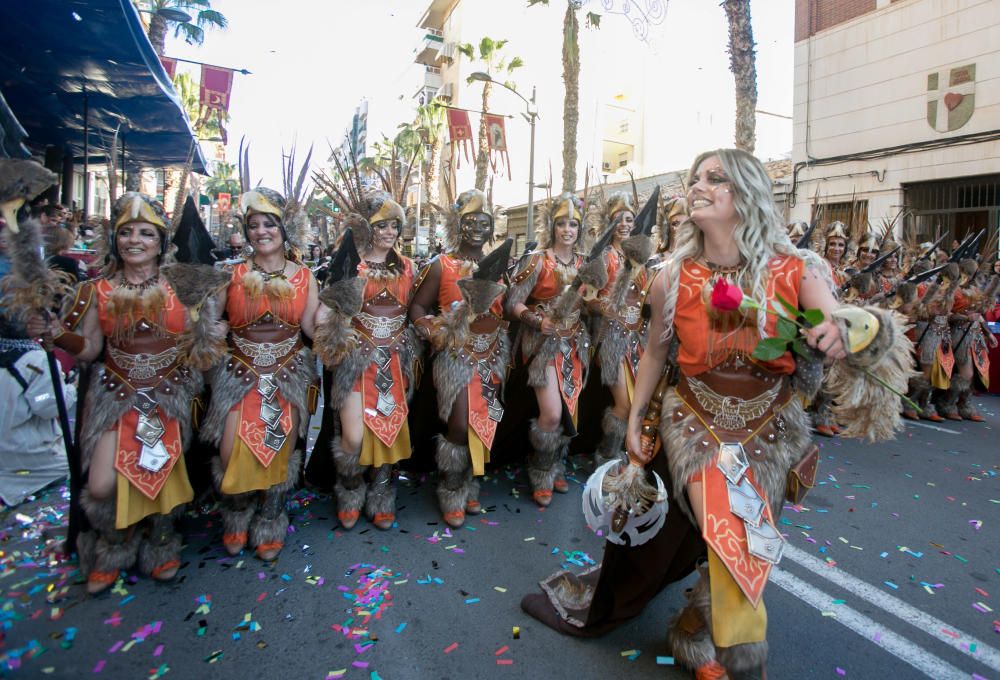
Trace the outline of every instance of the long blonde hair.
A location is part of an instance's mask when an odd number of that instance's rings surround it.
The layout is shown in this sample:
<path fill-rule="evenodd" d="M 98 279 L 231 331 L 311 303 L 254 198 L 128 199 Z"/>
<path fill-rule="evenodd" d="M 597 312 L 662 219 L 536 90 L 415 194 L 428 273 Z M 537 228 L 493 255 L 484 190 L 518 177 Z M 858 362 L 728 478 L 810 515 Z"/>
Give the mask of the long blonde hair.
<path fill-rule="evenodd" d="M 771 180 L 761 162 L 751 154 L 738 149 L 718 149 L 701 153 L 695 158 L 688 175 L 689 180 L 695 176 L 699 166 L 708 158 L 717 157 L 734 188 L 733 201 L 738 220 L 734 233 L 735 242 L 745 264 L 737 276 L 737 283 L 761 306 L 767 305 L 767 288 L 770 260 L 777 254 L 797 257 L 825 272 L 818 255 L 812 251 L 799 249 L 789 239 L 782 217 L 773 199 Z M 681 265 L 687 259 L 701 257 L 704 253 L 704 234 L 690 218 L 678 227 L 676 247 L 666 262 L 664 276 L 665 295 L 663 313 L 664 331 L 660 342 L 667 343 L 673 335 L 673 321 L 676 310 Z M 757 323 L 760 336 L 765 337 L 766 314 L 757 314 Z"/>

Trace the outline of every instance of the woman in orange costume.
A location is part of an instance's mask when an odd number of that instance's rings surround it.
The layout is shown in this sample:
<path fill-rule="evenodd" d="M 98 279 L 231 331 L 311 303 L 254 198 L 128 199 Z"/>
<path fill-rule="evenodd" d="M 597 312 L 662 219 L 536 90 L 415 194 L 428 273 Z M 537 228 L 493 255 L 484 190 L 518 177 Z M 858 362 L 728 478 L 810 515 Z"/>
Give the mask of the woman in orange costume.
<path fill-rule="evenodd" d="M 409 314 L 419 335 L 428 340 L 435 353 L 433 373 L 438 400 L 438 415 L 447 425 L 446 434 L 438 438 L 435 455 L 439 476 L 437 494 L 442 515 L 447 524 L 457 528 L 464 523 L 466 513 L 480 512 L 478 475 L 482 477 L 503 411 L 500 399 L 509 363 L 510 349 L 506 322 L 502 317 L 504 287 L 496 282 L 473 282 L 473 275 L 479 271 L 485 245 L 492 240 L 494 223 L 487 196 L 479 190 L 472 189 L 460 193 L 450 213 L 447 226 L 448 252 L 434 259 L 419 275 Z M 506 265 L 504 261 L 498 272 L 504 272 Z"/>
<path fill-rule="evenodd" d="M 411 457 L 411 448 L 408 421 L 408 403 L 414 387 L 414 369 L 420 350 L 407 315 L 415 272 L 413 262 L 396 251 L 404 219 L 403 208 L 386 194 L 375 193 L 363 199 L 362 214 L 350 214 L 345 223 L 362 259 L 357 268 L 357 280 L 348 276 L 331 284 L 320 296 L 328 306 L 321 307 L 315 347 L 322 360 L 329 366 L 333 376 L 329 406 L 339 412 L 340 434 L 330 445 L 338 476 L 335 485 L 339 521 L 345 529 L 351 529 L 359 519 L 361 508 L 378 529 L 389 529 L 395 520 L 395 488 L 393 482 L 393 464 Z M 345 308 L 346 302 L 357 297 L 360 288 L 360 307 Z M 365 481 L 366 468 L 374 472 L 369 485 Z M 331 272 L 333 278 L 341 272 Z"/>
<path fill-rule="evenodd" d="M 720 150 L 700 154 L 689 173 L 688 200 L 691 219 L 680 230 L 677 247 L 651 291 L 650 339 L 639 368 L 626 439 L 627 452 L 635 460 L 648 464 L 654 452 L 640 442 L 641 423 L 667 360 L 675 351 L 680 381 L 664 393 L 660 433 L 673 480 L 672 501 L 700 530 L 708 549 L 708 567 L 692 591 L 689 604 L 671 624 L 669 633 L 673 656 L 700 678 L 762 678 L 767 654 L 766 617 L 761 597 L 771 566 L 779 560 L 783 541 L 775 526 L 782 503 L 788 471 L 807 451 L 809 421 L 790 378 L 798 363 L 789 351 L 767 362 L 750 358 L 760 339 L 776 335 L 776 317 L 741 305 L 716 305 L 711 294 L 717 281 L 725 279 L 762 307 L 770 308 L 779 294 L 794 307 L 820 309 L 826 318 L 805 331 L 806 344 L 831 358 L 845 358 L 845 348 L 867 352 L 845 362 L 883 363 L 899 370 L 893 381 L 905 389 L 909 345 L 887 311 L 858 309 L 838 310 L 827 268 L 815 253 L 793 247 L 771 196 L 771 182 L 762 164 L 744 151 Z M 733 490 L 748 502 L 733 505 Z M 836 395 L 844 382 L 829 384 Z"/>
<path fill-rule="evenodd" d="M 160 266 L 168 254 L 168 221 L 162 207 L 147 196 L 129 191 L 116 202 L 112 211 L 108 266 L 102 278 L 82 284 L 54 343 L 86 362 L 104 358 L 88 390 L 82 415 L 81 448 L 87 484 L 80 499 L 91 527 L 78 538 L 81 569 L 86 576 L 88 592 L 95 593 L 112 586 L 121 571 L 138 562 L 141 571 L 160 581 L 171 580 L 180 566 L 181 539 L 173 522 L 193 496 L 182 454 L 191 438 L 191 408 L 203 386 L 202 373 L 224 356 L 225 325 L 218 322 L 217 301 L 211 296 L 228 281 L 228 274 L 197 265 Z"/>
<path fill-rule="evenodd" d="M 531 421 L 528 437 L 534 451 L 527 465 L 535 502 L 543 507 L 550 505 L 553 490 L 564 493 L 569 489 L 564 475 L 563 458 L 570 439 L 564 432 L 564 413 L 575 424 L 579 397 L 585 383 L 590 361 L 590 337 L 581 315 L 584 308 L 582 301 L 570 287 L 579 278 L 592 278 L 594 292 L 606 286 L 606 272 L 603 259 L 597 258 L 587 264 L 577 250 L 581 235 L 582 206 L 573 194 L 564 194 L 556 200 L 549 219 L 542 215 L 544 227 L 541 249 L 530 256 L 513 278 L 506 304 L 508 315 L 522 322 L 521 339 L 523 355 L 529 366 L 528 385 L 534 388 L 539 410 L 538 419 Z M 589 270 L 598 268 L 600 277 L 592 277 Z"/>
<path fill-rule="evenodd" d="M 212 380 L 212 401 L 201 436 L 220 447 L 220 457 L 213 460 L 215 482 L 222 495 L 223 543 L 229 554 L 236 555 L 250 542 L 255 548 L 258 558 L 273 561 L 282 549 L 288 526 L 284 495 L 296 484 L 303 452 L 296 448 L 298 438 L 306 436 L 309 416 L 315 409 L 317 375 L 312 352 L 303 346 L 302 335 L 312 336 L 318 303 L 317 282 L 290 244 L 286 227 L 296 216 L 281 195 L 271 189 L 259 188 L 242 193 L 240 204 L 246 238 L 253 251 L 248 261 L 235 265 L 225 304 L 229 323 L 229 360 L 217 369 Z"/>

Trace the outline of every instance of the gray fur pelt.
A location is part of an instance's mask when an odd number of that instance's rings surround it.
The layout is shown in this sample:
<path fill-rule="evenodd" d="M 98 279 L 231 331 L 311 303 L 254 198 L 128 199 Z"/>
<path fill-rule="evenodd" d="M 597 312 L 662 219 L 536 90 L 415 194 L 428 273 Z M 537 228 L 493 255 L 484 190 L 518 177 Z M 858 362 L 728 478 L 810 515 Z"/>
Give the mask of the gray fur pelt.
<path fill-rule="evenodd" d="M 605 305 L 608 312 L 603 321 L 599 340 L 599 354 L 601 365 L 602 385 L 614 385 L 618 382 L 621 368 L 627 352 L 633 332 L 625 328 L 615 316 L 615 310 L 624 310 L 627 291 L 640 270 L 634 269 L 631 262 L 620 272 L 613 286 Z M 648 324 L 643 324 L 639 336 L 640 347 L 646 348 Z"/>
<path fill-rule="evenodd" d="M 685 608 L 672 619 L 668 625 L 668 643 L 672 654 L 680 664 L 692 670 L 716 660 L 716 649 L 712 638 L 711 625 L 711 602 L 708 565 L 698 566 L 699 578 L 687 596 L 688 602 Z M 691 618 L 703 624 L 691 633 L 682 629 L 682 621 L 690 626 Z"/>
<path fill-rule="evenodd" d="M 443 513 L 453 512 L 464 509 L 467 498 L 467 491 L 465 483 L 466 470 L 472 466 L 468 447 L 451 443 L 442 436 L 438 436 L 435 455 L 435 459 L 439 474 L 439 479 L 436 491 L 439 502 L 439 506 Z"/>
<path fill-rule="evenodd" d="M 762 448 L 767 454 L 762 461 L 748 455 L 755 481 L 769 501 L 773 519 L 777 522 L 784 500 L 788 470 L 802 458 L 810 441 L 810 421 L 800 399 L 794 396 L 780 412 L 785 422 L 785 433 L 772 442 L 755 437 L 743 445 L 749 451 Z M 661 410 L 664 415 L 660 424 L 660 432 L 673 480 L 673 498 L 693 524 L 697 524 L 687 500 L 685 488 L 688 479 L 697 471 L 709 464 L 719 450 L 714 438 L 708 434 L 693 413 L 676 422 L 669 415 L 679 410 L 683 403 L 672 387 L 665 393 Z M 702 445 L 702 441 L 709 441 L 709 446 Z"/>
<path fill-rule="evenodd" d="M 221 317 L 221 311 L 216 294 L 230 283 L 231 273 L 206 265 L 174 263 L 160 268 L 162 273 L 182 304 L 187 308 L 188 321 L 178 343 L 183 362 L 196 370 L 206 371 L 223 359 L 226 353 L 226 325 L 217 323 Z"/>
<path fill-rule="evenodd" d="M 104 500 L 94 499 L 86 488 L 81 492 L 80 503 L 91 525 L 91 530 L 81 533 L 81 544 L 79 548 L 81 572 L 88 577 L 91 571 L 112 572 L 129 569 L 135 564 L 139 547 L 139 535 L 132 531 L 115 529 L 116 515 L 116 502 L 114 497 Z"/>
<path fill-rule="evenodd" d="M 982 337 L 982 331 L 978 320 L 966 322 L 953 325 L 951 332 L 951 337 L 956 366 L 965 366 L 972 362 L 970 350 L 977 339 Z"/>
<path fill-rule="evenodd" d="M 924 330 L 926 324 L 918 324 L 917 331 L 917 337 L 920 341 L 917 355 L 921 366 L 931 366 L 934 361 L 938 347 L 948 331 L 947 316 L 935 316 L 930 320 L 931 326 L 925 333 Z"/>
<path fill-rule="evenodd" d="M 228 370 L 225 363 L 219 363 L 211 373 L 212 399 L 200 432 L 201 439 L 216 446 L 220 444 L 227 417 L 232 408 L 252 389 L 256 389 L 257 381 L 252 379 L 249 383 L 244 382 L 243 377 L 255 375 L 249 371 L 242 376 L 237 376 L 234 370 Z M 309 417 L 307 399 L 308 387 L 316 382 L 317 377 L 313 352 L 303 346 L 285 367 L 274 374 L 275 381 L 282 396 L 298 411 L 299 421 L 299 436 L 305 436 L 308 430 Z M 295 371 L 287 369 L 293 362 L 296 367 Z M 282 372 L 287 377 L 281 378 Z"/>
<path fill-rule="evenodd" d="M 379 467 L 368 490 L 365 503 L 365 513 L 369 520 L 373 520 L 376 514 L 382 513 L 395 514 L 396 489 L 392 479 L 392 464 L 386 464 Z"/>
<path fill-rule="evenodd" d="M 170 560 L 179 559 L 182 547 L 182 537 L 175 527 L 175 521 L 183 512 L 183 506 L 179 506 L 167 515 L 157 513 L 148 518 L 148 535 L 142 538 L 138 552 L 138 565 L 140 572 L 151 577 L 155 569 L 165 564 Z"/>
<path fill-rule="evenodd" d="M 364 468 L 359 463 L 360 452 L 351 453 L 345 450 L 340 436 L 335 436 L 331 442 L 331 452 L 337 473 L 337 477 L 334 488 L 337 503 L 338 511 L 345 511 L 360 510 L 365 502 L 366 488 L 364 477 Z"/>
<path fill-rule="evenodd" d="M 602 428 L 603 434 L 602 439 L 594 453 L 595 467 L 600 465 L 610 460 L 624 460 L 623 445 L 627 429 L 627 421 L 614 415 L 612 407 L 606 407 L 602 419 Z"/>
<path fill-rule="evenodd" d="M 249 530 L 249 543 L 255 547 L 263 544 L 275 542 L 284 543 L 289 523 L 289 519 L 285 509 L 286 493 L 294 487 L 297 481 L 302 461 L 302 450 L 296 449 L 289 455 L 287 472 L 285 481 L 271 486 L 266 492 L 259 511 L 251 522 Z"/>
<path fill-rule="evenodd" d="M 437 391 L 438 415 L 441 420 L 447 422 L 458 394 L 474 379 L 479 380 L 474 365 L 469 364 L 469 355 L 463 350 L 447 350 L 437 354 L 434 359 L 433 368 L 434 385 Z M 503 389 L 511 357 L 511 344 L 507 332 L 501 328 L 498 340 L 498 347 L 493 355 L 497 362 L 490 365 L 494 373 L 500 380 L 501 391 Z"/>
<path fill-rule="evenodd" d="M 564 449 L 569 441 L 569 437 L 563 436 L 561 428 L 554 431 L 544 431 L 539 429 L 535 419 L 531 419 L 529 429 L 529 441 L 534 450 L 528 461 L 528 476 L 534 490 L 552 490 L 555 479 L 561 470 L 559 463 Z"/>
<path fill-rule="evenodd" d="M 530 356 L 528 385 L 534 387 L 547 385 L 546 368 L 554 361 L 559 351 L 561 338 L 557 336 L 546 336 L 535 330 L 522 326 L 522 342 L 526 355 Z M 579 329 L 575 335 L 566 339 L 575 344 L 575 350 L 584 368 L 580 392 L 586 383 L 589 371 L 590 357 L 590 338 L 585 325 L 581 323 Z"/>
<path fill-rule="evenodd" d="M 808 403 L 817 399 L 824 377 L 824 356 L 819 352 L 805 345 L 805 350 L 810 354 L 808 359 L 799 354 L 795 355 L 796 363 L 795 370 L 792 376 L 792 388 L 803 396 Z"/>
<path fill-rule="evenodd" d="M 99 440 L 137 401 L 135 392 L 120 401 L 116 396 L 119 390 L 108 390 L 99 378 L 107 371 L 103 364 L 98 367 L 98 374 L 90 381 L 83 409 L 80 443 L 83 472 L 89 470 L 90 461 Z M 191 371 L 187 377 L 175 383 L 169 377 L 152 389 L 152 396 L 163 409 L 167 416 L 179 422 L 183 449 L 187 451 L 191 436 L 191 401 L 202 391 L 203 381 L 200 371 Z M 169 394 L 164 390 L 170 388 Z"/>
<path fill-rule="evenodd" d="M 543 265 L 542 258 L 544 258 L 544 253 L 536 252 L 525 262 L 525 267 L 533 265 L 533 270 L 520 282 L 516 282 L 517 274 L 514 277 L 511 282 L 506 299 L 505 308 L 507 314 L 512 316 L 517 305 L 525 303 L 536 285 Z"/>
<path fill-rule="evenodd" d="M 879 320 L 879 329 L 876 336 L 866 348 L 833 365 L 829 371 L 825 385 L 833 402 L 831 407 L 836 422 L 844 424 L 841 434 L 846 437 L 861 437 L 873 442 L 892 438 L 903 429 L 900 394 L 905 394 L 910 379 L 917 374 L 913 366 L 913 343 L 906 335 L 905 319 L 896 312 L 875 307 L 864 308 Z M 860 370 L 865 369 L 890 385 L 896 392 L 890 391 Z M 846 348 L 847 331 L 841 319 L 837 319 Z"/>
<path fill-rule="evenodd" d="M 211 460 L 211 468 L 214 485 L 221 498 L 220 507 L 220 512 L 223 522 L 223 532 L 231 534 L 244 533 L 248 531 L 250 522 L 257 508 L 257 501 L 258 493 L 254 491 L 234 495 L 222 494 L 221 487 L 225 472 L 220 456 L 213 456 Z"/>
<path fill-rule="evenodd" d="M 338 370 L 344 363 L 348 364 L 345 368 L 350 372 L 355 364 L 363 361 L 354 356 L 358 351 L 361 341 L 351 322 L 352 318 L 360 312 L 363 302 L 365 279 L 359 277 L 333 283 L 320 293 L 320 301 L 330 309 L 330 314 L 317 326 L 313 340 L 314 350 L 324 364 L 332 370 Z"/>

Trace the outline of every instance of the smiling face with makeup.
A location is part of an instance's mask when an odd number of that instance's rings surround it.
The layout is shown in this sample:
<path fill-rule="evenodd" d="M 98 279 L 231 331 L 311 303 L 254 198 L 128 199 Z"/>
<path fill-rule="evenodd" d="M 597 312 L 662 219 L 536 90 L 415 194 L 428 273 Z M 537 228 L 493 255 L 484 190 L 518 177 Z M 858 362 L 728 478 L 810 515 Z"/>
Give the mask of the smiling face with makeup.
<path fill-rule="evenodd" d="M 687 199 L 690 217 L 702 230 L 714 227 L 735 227 L 739 220 L 734 201 L 733 185 L 717 156 L 709 156 L 700 163 L 688 181 Z"/>

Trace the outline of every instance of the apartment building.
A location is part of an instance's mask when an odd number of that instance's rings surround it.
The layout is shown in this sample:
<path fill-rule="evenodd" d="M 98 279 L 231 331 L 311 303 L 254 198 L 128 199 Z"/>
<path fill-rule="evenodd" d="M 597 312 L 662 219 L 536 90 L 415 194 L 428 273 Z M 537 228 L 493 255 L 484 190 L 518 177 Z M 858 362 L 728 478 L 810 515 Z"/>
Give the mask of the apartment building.
<path fill-rule="evenodd" d="M 872 226 L 903 212 L 901 224 L 915 225 L 922 240 L 929 238 L 940 228 L 958 239 L 973 229 L 997 230 L 1000 203 L 1000 3 L 995 0 L 795 0 L 795 90 L 793 134 L 793 168 L 788 197 L 792 219 L 810 219 L 812 198 L 817 191 L 830 216 L 839 213 L 855 194 L 863 203 Z"/>

